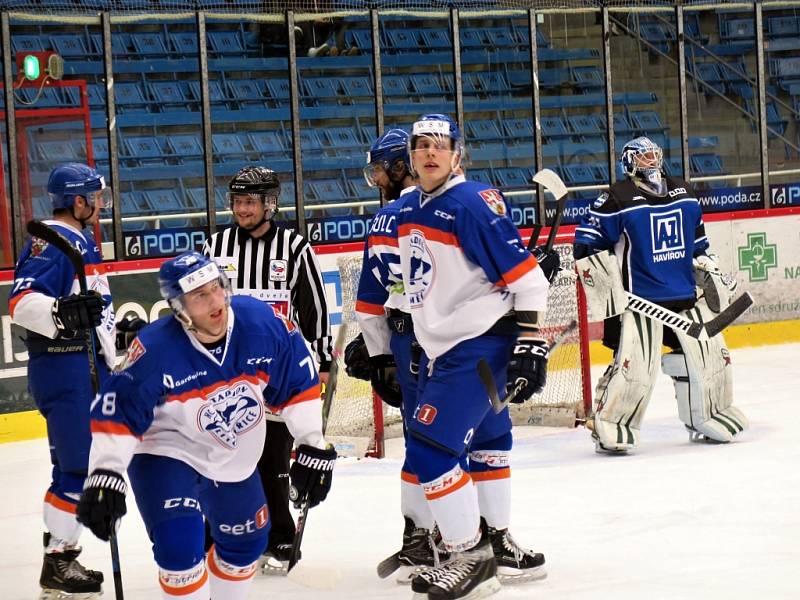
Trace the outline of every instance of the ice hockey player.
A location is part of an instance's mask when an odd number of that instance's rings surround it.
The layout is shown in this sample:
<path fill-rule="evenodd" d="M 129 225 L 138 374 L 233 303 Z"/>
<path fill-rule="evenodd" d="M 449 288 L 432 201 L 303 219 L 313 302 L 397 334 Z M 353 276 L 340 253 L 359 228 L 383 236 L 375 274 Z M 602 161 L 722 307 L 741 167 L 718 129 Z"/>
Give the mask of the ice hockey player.
<path fill-rule="evenodd" d="M 481 357 L 489 363 L 498 387 L 525 383 L 517 399 L 523 401 L 542 389 L 546 380 L 547 346 L 537 333 L 546 308 L 548 283 L 546 275 L 523 245 L 499 191 L 456 174 L 464 153 L 459 126 L 447 115 L 429 114 L 414 122 L 409 141 L 412 168 L 418 179 L 418 188 L 399 199 L 398 231 L 403 283 L 417 338 L 423 349 L 417 406 L 408 420 L 407 460 L 420 482 L 451 559 L 418 575 L 412 580 L 412 590 L 433 599 L 485 597 L 499 590 L 498 565 L 528 579 L 544 576 L 544 555 L 520 549 L 508 533 L 510 514 L 510 479 L 509 456 L 512 445 L 511 422 L 507 409 L 495 415 L 475 367 Z"/>
<path fill-rule="evenodd" d="M 142 329 L 128 350 L 122 369 L 108 377 L 92 407 L 92 444 L 89 472 L 76 514 L 100 539 L 107 540 L 126 511 L 126 468 L 146 530 L 152 542 L 163 598 L 244 600 L 262 552 L 267 545 L 269 514 L 256 466 L 264 446 L 266 410 L 282 414 L 298 444 L 296 460 L 290 470 L 291 483 L 298 491 L 298 503 L 307 499 L 311 507 L 324 500 L 330 488 L 336 451 L 325 443 L 321 430 L 321 407 L 318 376 L 298 328 L 264 303 L 246 296 L 231 297 L 227 280 L 214 262 L 199 253 L 189 252 L 164 262 L 159 271 L 160 292 L 173 312 Z M 203 517 L 209 521 L 214 544 L 205 558 Z"/>
<path fill-rule="evenodd" d="M 663 175 L 663 150 L 647 137 L 637 137 L 623 146 L 620 163 L 626 177 L 597 198 L 575 233 L 574 253 L 589 301 L 604 306 L 626 306 L 627 302 L 608 302 L 600 290 L 626 290 L 697 321 L 707 321 L 728 304 L 736 280 L 723 275 L 709 249 L 699 201 L 687 181 Z M 733 404 L 730 356 L 721 333 L 711 339 L 697 340 L 629 310 L 608 310 L 603 343 L 614 351 L 614 359 L 597 385 L 592 426 L 596 451 L 603 453 L 623 453 L 638 446 L 641 423 L 656 381 L 659 356 L 662 370 L 674 380 L 679 416 L 690 433 L 690 438 L 727 443 L 748 426 L 748 420 Z M 661 358 L 662 343 L 671 349 Z"/>
<path fill-rule="evenodd" d="M 44 561 L 40 579 L 42 598 L 59 598 L 67 594 L 86 594 L 85 598 L 100 597 L 103 573 L 83 568 L 77 559 L 81 549 L 78 543 L 82 527 L 75 517 L 76 505 L 86 477 L 91 439 L 89 428 L 89 409 L 93 394 L 84 330 L 93 329 L 97 354 L 96 361 L 98 376 L 104 380 L 115 359 L 114 312 L 107 278 L 97 267 L 102 261 L 99 249 L 88 227 L 96 223 L 101 209 L 111 206 L 111 189 L 106 186 L 103 176 L 85 164 L 64 163 L 51 170 L 47 186 L 54 217 L 45 224 L 59 232 L 82 254 L 86 268 L 88 293 L 80 293 L 74 268 L 64 253 L 36 237 L 26 243 L 15 269 L 15 279 L 9 298 L 9 312 L 14 322 L 26 330 L 25 343 L 29 352 L 28 387 L 37 407 L 46 420 L 52 466 L 52 479 L 44 498 Z"/>
<path fill-rule="evenodd" d="M 331 362 L 331 345 L 330 322 L 322 274 L 318 261 L 308 241 L 294 230 L 281 224 L 276 219 L 281 188 L 277 173 L 265 167 L 251 166 L 240 169 L 229 182 L 227 198 L 237 224 L 213 234 L 204 245 L 204 253 L 212 258 L 228 278 L 235 295 L 250 295 L 270 304 L 295 324 L 315 353 L 321 382 L 326 384 Z M 295 524 L 289 509 L 289 491 L 288 472 L 293 440 L 280 415 L 267 414 L 266 446 L 258 466 L 272 521 L 269 545 L 262 560 L 262 570 L 268 574 L 285 574 L 295 532 Z"/>
<path fill-rule="evenodd" d="M 408 133 L 401 129 L 390 129 L 375 140 L 368 153 L 364 174 L 369 185 L 380 189 L 384 200 L 389 202 L 374 215 L 366 243 L 357 295 L 356 314 L 362 333 L 348 345 L 345 356 L 348 374 L 372 382 L 373 388 L 385 402 L 400 409 L 404 420 L 404 434 L 408 431 L 407 422 L 416 407 L 417 393 L 417 379 L 421 349 L 413 333 L 413 325 L 403 290 L 397 234 L 398 207 L 397 198 L 415 189 L 408 152 Z M 401 567 L 405 567 L 398 580 L 407 584 L 418 569 L 434 566 L 440 557 L 435 554 L 434 520 L 417 477 L 406 460 L 401 469 L 401 511 L 405 523 L 401 550 L 379 565 L 379 575 L 384 576 Z"/>

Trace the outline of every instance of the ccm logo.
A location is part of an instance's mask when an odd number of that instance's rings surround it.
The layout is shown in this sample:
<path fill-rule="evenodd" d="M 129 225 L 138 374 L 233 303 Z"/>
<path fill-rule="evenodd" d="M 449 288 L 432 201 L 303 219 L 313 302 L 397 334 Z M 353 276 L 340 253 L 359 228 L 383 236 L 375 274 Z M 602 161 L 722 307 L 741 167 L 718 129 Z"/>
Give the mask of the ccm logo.
<path fill-rule="evenodd" d="M 434 420 L 437 413 L 437 409 L 429 404 L 426 404 L 419 408 L 417 416 L 417 420 L 422 423 L 426 425 L 430 425 Z"/>
<path fill-rule="evenodd" d="M 199 511 L 201 510 L 200 504 L 198 500 L 194 498 L 174 498 L 170 499 L 165 499 L 163 509 L 171 509 L 180 507 L 191 508 L 195 509 Z"/>

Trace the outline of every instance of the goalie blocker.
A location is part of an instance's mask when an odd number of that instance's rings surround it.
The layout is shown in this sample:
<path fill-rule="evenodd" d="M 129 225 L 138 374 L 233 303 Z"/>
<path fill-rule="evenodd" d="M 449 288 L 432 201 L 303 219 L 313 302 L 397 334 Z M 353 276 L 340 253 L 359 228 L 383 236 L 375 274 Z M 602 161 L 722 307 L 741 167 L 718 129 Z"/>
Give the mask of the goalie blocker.
<path fill-rule="evenodd" d="M 650 399 L 660 363 L 663 371 L 674 380 L 679 417 L 690 432 L 690 439 L 728 443 L 749 425 L 746 417 L 732 405 L 732 378 L 730 356 L 721 335 L 694 337 L 682 325 L 684 320 L 696 325 L 712 321 L 728 302 L 715 281 L 709 279 L 709 269 L 717 275 L 703 260 L 703 267 L 698 268 L 698 283 L 715 286 L 710 295 L 704 285 L 694 306 L 676 315 L 680 320 L 667 321 L 662 317 L 673 311 L 643 313 L 630 306 L 629 295 L 624 289 L 617 260 L 611 253 L 603 252 L 576 261 L 593 318 L 607 318 L 620 315 L 620 331 L 615 345 L 607 330 L 604 342 L 615 350 L 614 360 L 598 383 L 596 390 L 594 418 L 587 423 L 592 430 L 598 452 L 625 452 L 638 445 L 641 422 Z M 662 342 L 672 349 L 660 360 Z M 714 298 L 715 313 L 709 306 L 708 296 Z M 670 327 L 665 334 L 664 323 Z"/>

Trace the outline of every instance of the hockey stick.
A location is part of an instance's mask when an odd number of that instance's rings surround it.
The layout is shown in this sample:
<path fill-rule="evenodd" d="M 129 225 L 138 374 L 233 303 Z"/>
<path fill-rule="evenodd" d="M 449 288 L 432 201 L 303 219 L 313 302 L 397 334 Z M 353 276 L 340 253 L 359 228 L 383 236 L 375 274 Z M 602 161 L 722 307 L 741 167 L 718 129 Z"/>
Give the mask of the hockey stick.
<path fill-rule="evenodd" d="M 75 270 L 81 293 L 85 294 L 88 290 L 84 263 L 82 255 L 64 236 L 54 229 L 39 221 L 31 220 L 26 224 L 26 230 L 31 236 L 36 237 L 50 244 L 66 256 Z M 115 532 L 112 526 L 109 537 L 112 567 L 115 591 L 115 595 L 118 600 L 124 600 L 118 545 Z M 87 355 L 92 386 L 94 395 L 97 395 L 100 387 L 96 361 L 94 336 L 90 327 L 84 330 L 84 337 L 87 348 Z"/>
<path fill-rule="evenodd" d="M 734 300 L 722 311 L 714 318 L 706 323 L 704 329 L 710 339 L 718 334 L 745 312 L 755 302 L 749 292 L 745 292 Z"/>
<path fill-rule="evenodd" d="M 339 327 L 335 343 L 332 354 L 332 360 L 328 377 L 323 396 L 322 417 L 322 432 L 324 436 L 327 429 L 328 419 L 336 389 L 338 380 L 338 372 L 340 368 L 340 360 L 343 355 L 345 343 L 347 338 L 348 326 L 348 322 L 342 322 Z"/>
<path fill-rule="evenodd" d="M 287 571 L 291 571 L 297 563 L 299 559 L 301 545 L 307 520 L 307 517 L 309 509 L 309 502 L 307 498 L 302 501 L 299 514 L 297 520 L 297 525 L 290 556 L 289 559 Z M 293 490 L 296 497 L 297 493 L 296 488 L 292 487 Z"/>
<path fill-rule="evenodd" d="M 549 233 L 545 248 L 545 253 L 550 252 L 554 244 L 556 235 L 561 223 L 566 202 L 566 198 L 568 191 L 562 179 L 554 171 L 545 168 L 537 172 L 533 177 L 533 181 L 545 187 L 555 198 L 557 202 L 556 212 L 553 224 Z"/>
<path fill-rule="evenodd" d="M 478 375 L 489 397 L 495 413 L 500 413 L 508 404 L 512 402 L 516 396 L 525 386 L 525 384 L 519 384 L 508 394 L 505 399 L 500 400 L 497 386 L 493 376 L 492 371 L 485 359 L 481 358 L 478 362 L 477 367 Z M 551 342 L 547 348 L 549 354 L 561 344 L 574 332 L 578 325 L 577 320 L 572 320 Z"/>

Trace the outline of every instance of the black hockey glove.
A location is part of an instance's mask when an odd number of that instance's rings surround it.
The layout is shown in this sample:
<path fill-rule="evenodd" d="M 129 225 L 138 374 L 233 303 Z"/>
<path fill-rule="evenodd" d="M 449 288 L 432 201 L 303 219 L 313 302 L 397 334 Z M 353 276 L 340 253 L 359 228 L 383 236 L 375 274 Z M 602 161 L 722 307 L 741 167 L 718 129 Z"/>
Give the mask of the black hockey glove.
<path fill-rule="evenodd" d="M 101 540 L 108 541 L 111 533 L 117 530 L 119 520 L 127 513 L 125 497 L 127 486 L 123 477 L 119 474 L 112 471 L 99 469 L 92 472 L 85 482 L 83 492 L 77 507 L 77 520 L 86 526 Z"/>
<path fill-rule="evenodd" d="M 546 381 L 546 369 L 548 357 L 547 343 L 543 340 L 527 338 L 519 338 L 513 349 L 507 372 L 506 394 L 510 394 L 517 390 L 512 402 L 517 403 L 524 402 L 544 388 Z"/>
<path fill-rule="evenodd" d="M 544 246 L 537 246 L 532 252 L 533 256 L 536 258 L 548 281 L 552 283 L 561 269 L 560 264 L 560 256 L 557 251 L 552 249 L 548 252 L 545 252 Z"/>
<path fill-rule="evenodd" d="M 62 297 L 56 299 L 52 309 L 53 321 L 60 332 L 71 332 L 93 328 L 100 324 L 105 301 L 100 294 L 94 291 Z"/>
<path fill-rule="evenodd" d="M 136 337 L 140 329 L 147 325 L 147 321 L 129 314 L 126 318 L 116 323 L 116 328 L 117 332 L 115 342 L 116 349 L 121 352 L 125 352 Z"/>
<path fill-rule="evenodd" d="M 291 484 L 289 492 L 289 497 L 294 504 L 295 508 L 300 508 L 303 501 L 307 498 L 309 503 L 309 507 L 313 507 L 324 501 L 331 487 L 333 471 L 337 456 L 336 450 L 330 444 L 325 450 L 304 444 L 297 447 L 295 460 L 290 469 L 289 475 Z"/>
<path fill-rule="evenodd" d="M 390 354 L 374 356 L 369 358 L 370 371 L 372 388 L 380 397 L 385 402 L 392 407 L 399 408 L 402 403 L 402 398 L 400 386 L 397 376 L 397 369 L 394 357 Z"/>
<path fill-rule="evenodd" d="M 410 350 L 410 356 L 409 369 L 412 375 L 419 377 L 419 371 L 421 358 L 423 351 L 421 346 L 416 340 L 412 340 Z"/>
<path fill-rule="evenodd" d="M 346 369 L 346 373 L 351 377 L 365 381 L 370 381 L 369 354 L 362 334 L 359 335 L 346 345 L 344 354 L 344 358 Z"/>

